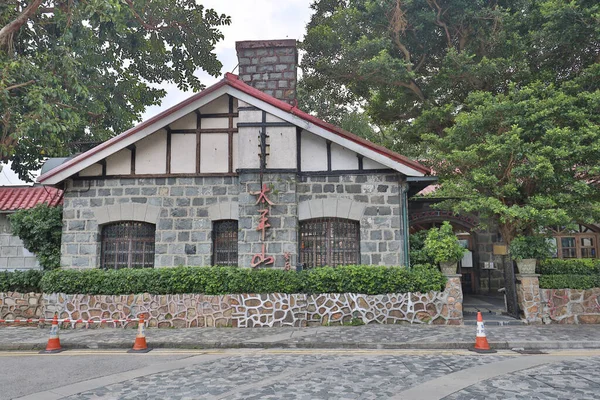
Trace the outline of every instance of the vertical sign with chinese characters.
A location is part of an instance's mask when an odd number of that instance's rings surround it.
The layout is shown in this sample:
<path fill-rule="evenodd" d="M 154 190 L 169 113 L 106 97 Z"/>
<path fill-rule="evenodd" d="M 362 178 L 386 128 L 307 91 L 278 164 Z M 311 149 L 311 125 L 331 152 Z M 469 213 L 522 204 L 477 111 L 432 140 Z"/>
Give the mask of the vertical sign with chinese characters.
<path fill-rule="evenodd" d="M 267 196 L 267 194 L 270 190 L 266 184 L 262 184 L 261 190 L 257 192 L 251 192 L 252 195 L 258 196 L 256 204 L 260 204 L 262 208 L 258 210 L 260 213 L 260 217 L 258 225 L 256 229 L 257 231 L 261 231 L 261 239 L 262 243 L 261 248 L 261 252 L 253 255 L 251 262 L 251 267 L 255 268 L 262 264 L 274 264 L 274 257 L 265 255 L 265 230 L 270 227 L 269 220 L 269 216 L 270 206 L 273 204 Z"/>

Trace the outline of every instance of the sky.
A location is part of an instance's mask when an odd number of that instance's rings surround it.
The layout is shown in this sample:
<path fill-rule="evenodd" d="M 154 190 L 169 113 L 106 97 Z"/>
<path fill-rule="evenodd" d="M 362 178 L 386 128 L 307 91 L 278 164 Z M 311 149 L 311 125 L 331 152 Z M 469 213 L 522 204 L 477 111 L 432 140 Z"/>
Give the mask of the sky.
<path fill-rule="evenodd" d="M 207 8 L 213 8 L 216 12 L 231 16 L 232 24 L 221 28 L 224 39 L 217 44 L 215 49 L 218 59 L 222 62 L 221 76 L 213 77 L 202 71 L 198 71 L 197 75 L 205 86 L 209 86 L 217 82 L 227 72 L 236 73 L 237 58 L 235 48 L 235 42 L 245 40 L 290 39 L 302 40 L 311 15 L 310 0 L 197 0 Z M 161 85 L 167 92 L 160 106 L 149 107 L 143 115 L 141 120 L 145 120 L 182 101 L 193 94 L 192 92 L 182 92 L 174 85 Z M 7 166 L 3 166 L 0 176 L 0 186 L 9 185 L 24 185 Z"/>

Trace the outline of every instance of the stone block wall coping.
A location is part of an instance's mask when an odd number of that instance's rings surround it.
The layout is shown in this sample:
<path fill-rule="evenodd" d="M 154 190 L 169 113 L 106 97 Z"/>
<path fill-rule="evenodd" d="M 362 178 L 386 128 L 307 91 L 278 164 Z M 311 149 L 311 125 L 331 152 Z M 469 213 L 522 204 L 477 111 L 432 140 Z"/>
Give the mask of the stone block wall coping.
<path fill-rule="evenodd" d="M 101 225 L 113 222 L 126 221 L 136 221 L 145 222 L 153 224 L 157 224 L 160 213 L 160 209 L 159 207 L 146 204 L 134 203 L 123 203 L 106 206 L 98 207 L 93 210 L 97 223 Z"/>
<path fill-rule="evenodd" d="M 237 201 L 222 201 L 209 207 L 208 211 L 208 215 L 211 221 L 226 220 L 239 220 L 239 205 Z"/>
<path fill-rule="evenodd" d="M 298 217 L 300 221 L 316 218 L 331 217 L 348 219 L 353 220 L 360 220 L 363 216 L 367 204 L 354 201 L 349 199 L 341 198 L 327 198 L 323 199 L 316 199 L 304 201 L 298 203 Z"/>
<path fill-rule="evenodd" d="M 458 278 L 462 277 L 462 274 L 445 274 L 443 275 L 447 277 L 448 278 Z"/>
<path fill-rule="evenodd" d="M 516 274 L 516 278 L 520 280 L 522 278 L 535 278 L 541 276 L 540 274 Z"/>

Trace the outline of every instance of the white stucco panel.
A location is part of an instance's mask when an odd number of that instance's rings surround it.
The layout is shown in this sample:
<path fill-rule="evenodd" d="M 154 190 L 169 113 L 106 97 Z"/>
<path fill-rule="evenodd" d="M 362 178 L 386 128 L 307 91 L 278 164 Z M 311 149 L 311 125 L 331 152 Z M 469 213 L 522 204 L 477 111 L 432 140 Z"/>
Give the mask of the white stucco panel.
<path fill-rule="evenodd" d="M 171 173 L 196 173 L 196 134 L 171 134 Z"/>
<path fill-rule="evenodd" d="M 262 122 L 262 111 L 258 110 L 244 110 L 239 112 L 238 122 L 244 123 L 251 122 Z"/>
<path fill-rule="evenodd" d="M 255 168 L 259 168 L 259 161 L 258 157 L 259 149 L 259 128 L 253 127 L 240 127 L 238 130 L 237 140 L 238 168 L 244 169 Z M 244 111 L 239 114 L 245 113 Z"/>
<path fill-rule="evenodd" d="M 332 170 L 358 170 L 358 158 L 355 152 L 349 150 L 332 142 L 331 147 L 331 158 Z"/>
<path fill-rule="evenodd" d="M 234 172 L 239 168 L 238 163 L 238 157 L 239 159 L 238 150 L 238 143 L 239 137 L 238 139 L 238 134 L 233 134 L 232 137 L 232 157 L 233 159 L 232 164 L 233 172 Z"/>
<path fill-rule="evenodd" d="M 319 137 L 306 131 L 302 131 L 301 138 L 301 167 L 302 171 L 327 171 L 327 147 L 325 139 Z"/>
<path fill-rule="evenodd" d="M 226 118 L 202 118 L 201 123 L 201 128 L 204 129 L 219 129 L 228 128 L 229 126 L 229 119 L 225 117 Z"/>
<path fill-rule="evenodd" d="M 136 174 L 162 174 L 166 173 L 166 131 L 162 129 L 141 140 L 136 143 Z"/>
<path fill-rule="evenodd" d="M 266 116 L 266 122 L 285 122 L 285 121 L 271 114 L 267 113 Z"/>
<path fill-rule="evenodd" d="M 287 169 L 292 168 L 296 168 L 297 164 L 296 139 L 296 128 L 292 126 L 293 127 L 271 127 L 267 128 L 268 142 L 270 145 L 268 152 L 270 154 L 267 161 L 267 168 L 271 168 L 276 169 L 283 168 Z"/>
<path fill-rule="evenodd" d="M 199 109 L 201 114 L 229 113 L 229 100 L 228 95 L 223 95 L 209 103 L 205 105 Z"/>
<path fill-rule="evenodd" d="M 363 160 L 363 169 L 386 169 L 389 168 L 379 163 L 365 157 Z"/>
<path fill-rule="evenodd" d="M 131 172 L 131 151 L 128 149 L 123 149 L 114 154 L 107 157 L 106 160 L 106 171 L 107 175 L 129 175 Z"/>
<path fill-rule="evenodd" d="M 228 134 L 203 134 L 201 137 L 201 141 L 200 172 L 203 173 L 228 172 Z"/>
<path fill-rule="evenodd" d="M 197 117 L 196 113 L 190 113 L 185 116 L 169 124 L 169 126 L 172 130 L 185 129 L 196 129 L 197 121 Z"/>
<path fill-rule="evenodd" d="M 79 172 L 80 177 L 81 176 L 100 176 L 102 173 L 102 165 L 100 164 L 94 164 Z"/>

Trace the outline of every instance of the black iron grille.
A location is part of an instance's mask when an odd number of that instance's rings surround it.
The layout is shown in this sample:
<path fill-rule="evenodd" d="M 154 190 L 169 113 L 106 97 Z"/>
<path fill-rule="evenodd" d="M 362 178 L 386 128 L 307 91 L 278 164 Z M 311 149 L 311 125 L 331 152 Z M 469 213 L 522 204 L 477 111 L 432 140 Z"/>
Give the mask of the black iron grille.
<path fill-rule="evenodd" d="M 360 239 L 359 222 L 351 220 L 336 218 L 320 218 L 300 222 L 300 262 L 308 267 L 359 264 L 360 260 Z"/>
<path fill-rule="evenodd" d="M 238 221 L 234 220 L 224 220 L 222 221 L 215 221 L 213 224 L 213 265 L 217 265 L 236 266 L 238 262 Z"/>
<path fill-rule="evenodd" d="M 155 225 L 147 223 L 129 221 L 116 223 L 104 226 L 102 230 L 102 268 L 110 269 L 131 268 L 150 268 L 154 266 L 155 243 Z"/>

